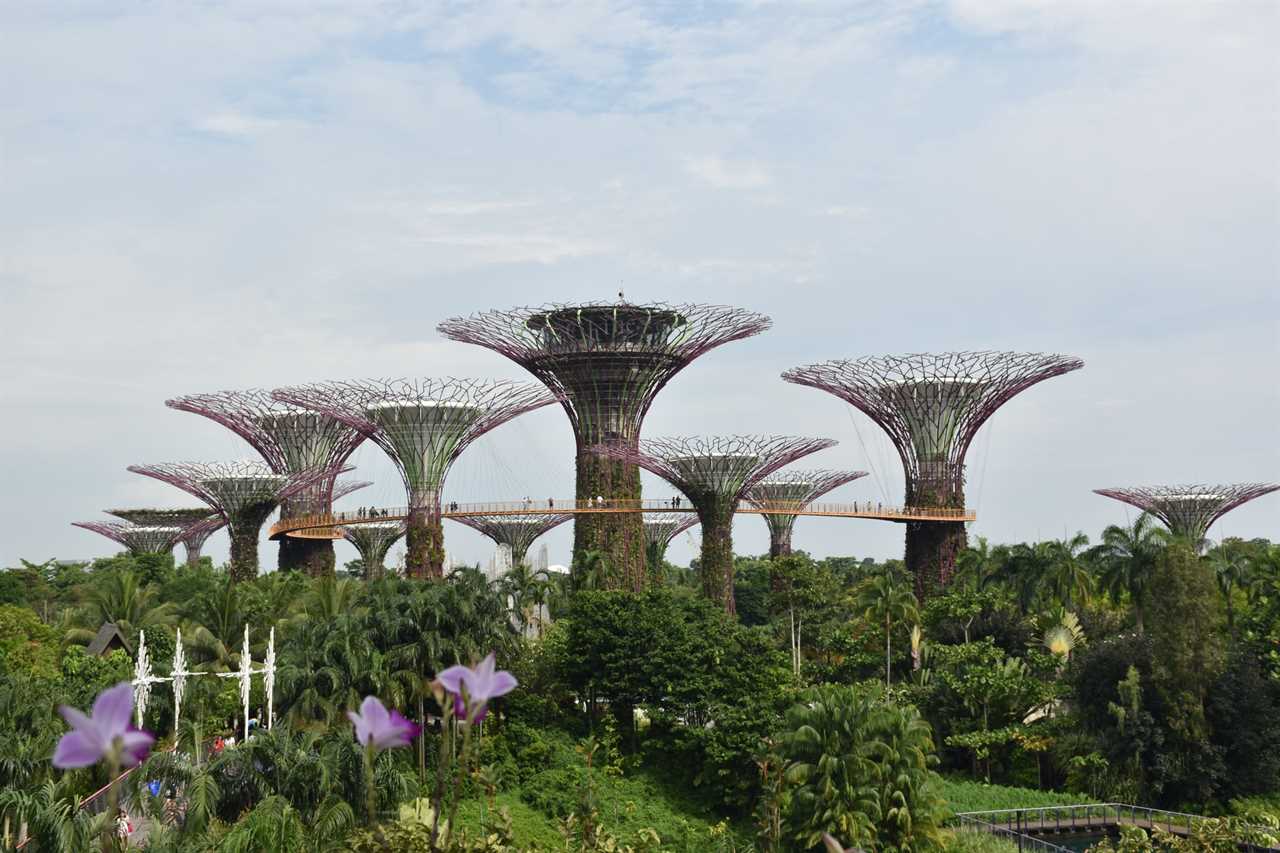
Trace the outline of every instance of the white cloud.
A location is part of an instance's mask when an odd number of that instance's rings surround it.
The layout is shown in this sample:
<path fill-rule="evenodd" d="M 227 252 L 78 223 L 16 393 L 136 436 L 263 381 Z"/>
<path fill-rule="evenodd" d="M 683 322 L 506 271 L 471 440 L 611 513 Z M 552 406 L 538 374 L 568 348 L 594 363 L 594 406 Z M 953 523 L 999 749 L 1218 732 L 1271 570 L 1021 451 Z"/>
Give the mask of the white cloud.
<path fill-rule="evenodd" d="M 708 185 L 720 189 L 734 189 L 743 190 L 760 189 L 772 185 L 772 178 L 762 166 L 756 163 L 730 163 L 719 157 L 707 157 L 691 158 L 686 161 L 685 167 L 689 174 Z"/>

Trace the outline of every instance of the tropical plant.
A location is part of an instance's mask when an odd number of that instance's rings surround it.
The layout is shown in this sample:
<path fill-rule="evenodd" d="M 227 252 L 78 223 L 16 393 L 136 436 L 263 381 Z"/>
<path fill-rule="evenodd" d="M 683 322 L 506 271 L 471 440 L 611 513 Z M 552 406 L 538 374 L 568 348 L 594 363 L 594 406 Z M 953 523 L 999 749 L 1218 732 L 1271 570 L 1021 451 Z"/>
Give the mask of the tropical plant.
<path fill-rule="evenodd" d="M 915 596 L 903 579 L 888 569 L 866 582 L 857 593 L 856 605 L 867 619 L 884 627 L 885 647 L 885 673 L 886 687 L 891 683 L 892 648 L 891 643 L 892 630 L 895 622 L 916 622 L 919 618 Z"/>
<path fill-rule="evenodd" d="M 1147 597 L 1151 577 L 1158 557 L 1169 542 L 1169 534 L 1150 514 L 1144 512 L 1129 526 L 1111 525 L 1104 529 L 1100 545 L 1094 551 L 1100 561 L 1100 583 L 1114 601 L 1119 601 L 1126 595 L 1133 609 L 1138 633 L 1144 633 Z"/>

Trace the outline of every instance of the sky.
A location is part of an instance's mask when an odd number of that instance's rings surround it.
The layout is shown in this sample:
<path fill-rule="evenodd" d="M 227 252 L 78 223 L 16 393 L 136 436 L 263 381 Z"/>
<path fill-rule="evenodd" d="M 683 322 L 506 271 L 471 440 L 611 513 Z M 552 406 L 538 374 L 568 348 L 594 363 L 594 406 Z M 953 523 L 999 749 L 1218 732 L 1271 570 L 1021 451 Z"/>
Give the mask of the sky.
<path fill-rule="evenodd" d="M 902 469 L 879 428 L 834 397 L 778 379 L 785 368 L 838 357 L 975 349 L 1059 352 L 1083 358 L 1085 369 L 1034 387 L 1003 407 L 979 434 L 967 459 L 972 532 L 999 543 L 1098 532 L 1135 514 L 1090 489 L 1122 485 L 1280 480 L 1280 6 L 1272 2 L 808 2 L 328 3 L 321 0 L 173 4 L 90 1 L 0 4 L 0 483 L 0 564 L 111 555 L 114 543 L 69 525 L 115 506 L 193 504 L 183 492 L 124 470 L 127 464 L 251 456 L 233 433 L 162 402 L 185 393 L 376 376 L 528 377 L 518 366 L 487 350 L 441 339 L 438 321 L 487 309 L 583 300 L 702 302 L 741 306 L 773 317 L 770 332 L 709 352 L 659 394 L 644 428 L 648 436 L 754 432 L 826 436 L 841 442 L 805 464 L 871 470 L 831 499 L 900 501 Z M 571 495 L 573 440 L 564 413 L 548 407 L 495 430 L 462 455 L 445 493 L 459 501 Z M 803 518 L 794 545 L 816 555 L 901 556 L 903 528 L 883 521 Z M 380 450 L 366 443 L 352 459 L 372 486 L 343 505 L 401 505 L 404 489 Z M 1209 536 L 1280 536 L 1280 493 L 1233 511 Z M 477 532 L 446 522 L 452 559 L 487 562 L 493 549 Z M 768 548 L 764 521 L 743 515 L 734 526 L 739 554 Z M 571 532 L 567 524 L 545 537 L 551 562 L 568 562 Z M 683 564 L 696 552 L 696 532 L 675 541 L 668 557 Z M 220 561 L 228 550 L 223 532 L 206 549 Z M 646 478 L 646 495 L 666 497 L 672 488 Z"/>

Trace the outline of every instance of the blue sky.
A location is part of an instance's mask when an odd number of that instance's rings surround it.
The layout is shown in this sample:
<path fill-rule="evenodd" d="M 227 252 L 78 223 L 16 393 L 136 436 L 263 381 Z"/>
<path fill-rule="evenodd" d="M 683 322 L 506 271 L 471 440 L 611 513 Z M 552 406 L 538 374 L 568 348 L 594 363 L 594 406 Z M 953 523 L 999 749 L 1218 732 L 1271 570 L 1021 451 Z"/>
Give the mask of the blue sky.
<path fill-rule="evenodd" d="M 842 441 L 811 464 L 875 470 L 834 496 L 895 502 L 901 494 L 899 465 L 876 428 L 832 398 L 778 381 L 781 370 L 809 361 L 893 352 L 981 348 L 1060 351 L 1085 358 L 1086 369 L 1032 389 L 995 416 L 970 453 L 970 494 L 980 516 L 973 532 L 1000 541 L 1096 532 L 1128 511 L 1089 489 L 1122 484 L 1280 479 L 1278 388 L 1280 71 L 1276 4 L 960 0 L 948 3 L 427 3 L 11 4 L 5 8 L 0 97 L 0 395 L 7 412 L 0 429 L 0 561 L 110 554 L 111 543 L 68 525 L 111 505 L 187 503 L 184 495 L 123 470 L 130 463 L 243 456 L 247 449 L 218 426 L 161 405 L 179 393 L 376 375 L 524 376 L 499 356 L 438 337 L 438 320 L 483 309 L 579 299 L 702 301 L 741 305 L 774 317 L 772 332 L 716 351 L 680 375 L 657 399 L 646 434 L 752 431 L 826 435 Z M 547 409 L 498 430 L 464 455 L 446 492 L 460 500 L 570 493 L 572 442 L 564 415 Z M 817 554 L 896 556 L 902 547 L 899 526 L 808 518 L 797 523 L 796 544 Z M 1278 497 L 1234 511 L 1211 535 L 1277 535 Z M 371 445 L 354 460 L 376 484 L 351 502 L 400 504 L 399 479 Z M 487 559 L 491 549 L 472 531 L 450 524 L 446 536 L 458 559 Z M 738 551 L 762 551 L 768 540 L 759 518 L 737 522 Z M 547 536 L 553 561 L 567 558 L 568 528 Z M 694 541 L 681 539 L 671 556 L 687 560 Z"/>

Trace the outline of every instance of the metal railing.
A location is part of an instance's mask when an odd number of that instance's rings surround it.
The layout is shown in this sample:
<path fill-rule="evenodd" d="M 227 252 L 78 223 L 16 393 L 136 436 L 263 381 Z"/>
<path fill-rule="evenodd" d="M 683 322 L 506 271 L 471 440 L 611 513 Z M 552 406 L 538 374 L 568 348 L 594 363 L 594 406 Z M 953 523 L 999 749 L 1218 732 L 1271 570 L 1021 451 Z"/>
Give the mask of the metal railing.
<path fill-rule="evenodd" d="M 695 512 L 686 498 L 653 500 L 548 498 L 544 500 L 481 502 L 444 502 L 439 509 L 419 508 L 417 512 L 429 513 L 438 512 L 441 517 L 459 517 L 486 515 L 530 516 L 566 513 L 583 514 L 637 512 Z M 976 520 L 976 514 L 963 508 L 949 507 L 897 507 L 869 501 L 844 503 L 779 501 L 754 503 L 742 501 L 736 512 L 747 514 L 820 516 L 865 518 L 900 522 L 915 521 L 967 522 Z M 403 520 L 413 511 L 410 507 L 366 507 L 357 510 L 283 518 L 271 526 L 269 536 L 273 539 L 285 534 L 302 534 L 303 538 L 334 538 L 332 527 Z"/>
<path fill-rule="evenodd" d="M 965 815 L 956 816 L 961 831 L 983 832 L 1003 839 L 1017 845 L 1019 851 L 1037 851 L 1037 853 L 1075 853 L 1069 848 L 1054 844 L 1041 838 L 1033 836 L 1002 826 L 990 823 Z"/>

